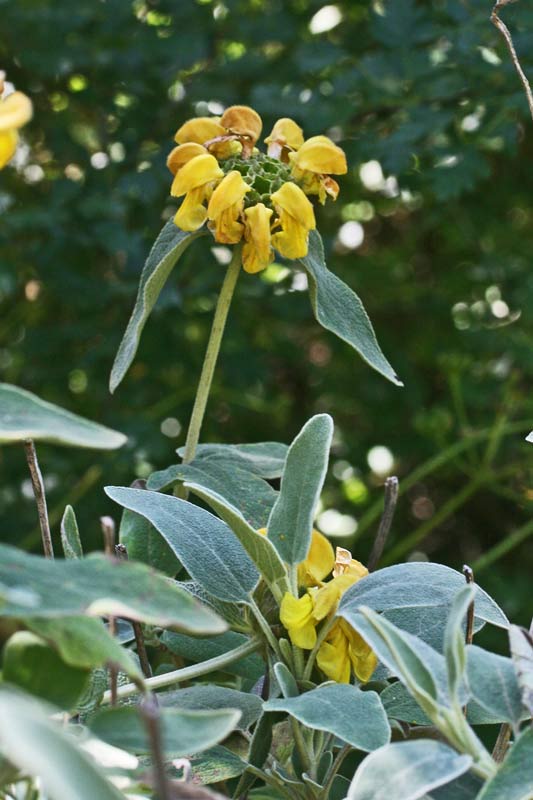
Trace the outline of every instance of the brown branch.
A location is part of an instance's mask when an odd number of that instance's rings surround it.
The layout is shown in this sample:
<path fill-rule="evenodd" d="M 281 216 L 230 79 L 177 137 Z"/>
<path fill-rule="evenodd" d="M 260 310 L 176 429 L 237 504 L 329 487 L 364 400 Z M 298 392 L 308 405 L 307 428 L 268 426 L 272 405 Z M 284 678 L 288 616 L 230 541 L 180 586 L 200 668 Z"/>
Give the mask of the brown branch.
<path fill-rule="evenodd" d="M 468 607 L 466 627 L 465 641 L 467 645 L 471 645 L 473 640 L 474 626 L 475 605 L 473 601 Z M 471 584 L 474 583 L 474 574 L 472 569 L 468 565 L 464 565 L 462 571 L 467 584 Z"/>
<path fill-rule="evenodd" d="M 161 734 L 160 716 L 160 712 L 157 700 L 155 694 L 148 694 L 142 702 L 139 708 L 145 724 L 150 744 L 150 748 L 152 759 L 153 780 L 156 791 L 157 800 L 171 800 L 171 793 L 168 778 L 165 771 L 164 750 Z"/>
<path fill-rule="evenodd" d="M 513 63 L 523 85 L 526 95 L 530 113 L 533 120 L 533 94 L 528 80 L 520 64 L 513 42 L 510 32 L 506 25 L 499 17 L 499 13 L 502 8 L 518 0 L 497 0 L 494 6 L 490 17 L 491 21 L 501 33 L 504 38 L 511 56 Z"/>
<path fill-rule="evenodd" d="M 35 446 L 32 438 L 24 441 L 25 452 L 31 478 L 32 486 L 37 508 L 44 552 L 46 558 L 53 559 L 54 554 L 49 522 L 44 484 L 37 457 Z"/>
<path fill-rule="evenodd" d="M 107 556 L 114 556 L 115 552 L 115 522 L 110 516 L 103 516 L 100 519 L 104 542 L 104 549 Z M 111 702 L 112 706 L 117 705 L 118 667 L 110 664 L 109 671 Z M 109 633 L 115 638 L 117 631 L 116 617 L 112 616 L 108 616 L 108 623 Z"/>

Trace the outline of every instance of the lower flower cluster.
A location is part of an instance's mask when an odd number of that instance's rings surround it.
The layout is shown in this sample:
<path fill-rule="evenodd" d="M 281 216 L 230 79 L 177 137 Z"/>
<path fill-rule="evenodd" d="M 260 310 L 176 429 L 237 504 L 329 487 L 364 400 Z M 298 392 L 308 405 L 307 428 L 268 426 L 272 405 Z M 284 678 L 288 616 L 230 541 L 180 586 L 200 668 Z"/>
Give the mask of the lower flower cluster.
<path fill-rule="evenodd" d="M 344 174 L 347 170 L 345 155 L 341 149 L 325 136 L 316 136 L 304 142 L 302 129 L 289 118 L 278 120 L 266 141 L 268 153 L 261 153 L 255 146 L 262 129 L 261 119 L 254 110 L 245 106 L 231 106 L 221 117 L 191 119 L 177 131 L 175 138 L 178 144 L 168 157 L 167 164 L 174 176 L 170 194 L 184 199 L 175 216 L 175 224 L 183 230 L 194 231 L 207 224 L 217 242 L 232 245 L 243 241 L 242 262 L 245 270 L 253 274 L 264 269 L 274 260 L 273 249 L 288 259 L 302 258 L 307 254 L 309 231 L 316 227 L 314 208 L 306 195 L 316 195 L 322 204 L 328 196 L 335 200 L 340 189 L 330 174 Z"/>

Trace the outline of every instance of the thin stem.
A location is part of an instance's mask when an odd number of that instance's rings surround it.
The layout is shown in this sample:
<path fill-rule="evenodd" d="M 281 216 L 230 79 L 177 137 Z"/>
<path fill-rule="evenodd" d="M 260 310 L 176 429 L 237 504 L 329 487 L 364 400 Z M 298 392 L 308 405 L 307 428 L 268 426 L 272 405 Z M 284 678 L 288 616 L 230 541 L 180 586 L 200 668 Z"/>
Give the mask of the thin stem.
<path fill-rule="evenodd" d="M 139 621 L 135 620 L 130 620 L 133 630 L 137 649 L 137 653 L 143 674 L 147 678 L 152 677 L 152 672 L 146 649 L 142 627 Z M 115 552 L 118 559 L 126 561 L 128 560 L 128 554 L 126 546 L 123 544 L 117 544 L 115 547 Z"/>
<path fill-rule="evenodd" d="M 161 737 L 160 712 L 156 697 L 152 694 L 148 694 L 140 705 L 140 711 L 144 721 L 150 744 L 150 750 L 152 758 L 152 771 L 157 800 L 171 800 L 171 795 L 169 783 L 165 770 L 164 755 Z"/>
<path fill-rule="evenodd" d="M 322 790 L 320 797 L 326 800 L 329 796 L 332 785 L 344 760 L 352 748 L 350 745 L 344 745 L 338 752 L 332 764 Z"/>
<path fill-rule="evenodd" d="M 491 15 L 491 21 L 498 29 L 504 38 L 511 56 L 513 63 L 521 81 L 525 91 L 531 117 L 533 118 L 533 94 L 527 78 L 520 65 L 512 39 L 510 32 L 505 24 L 498 15 L 501 8 L 516 0 L 498 0 L 494 6 Z"/>
<path fill-rule="evenodd" d="M 533 534 L 533 520 L 529 520 L 528 522 L 507 536 L 473 563 L 473 569 L 478 573 L 486 568 L 516 547 Z"/>
<path fill-rule="evenodd" d="M 296 719 L 291 716 L 290 721 L 291 726 L 296 747 L 298 751 L 303 769 L 303 771 L 310 775 L 312 767 L 312 761 L 302 734 L 302 731 Z"/>
<path fill-rule="evenodd" d="M 384 489 L 384 508 L 372 551 L 368 561 L 368 568 L 369 572 L 373 572 L 376 568 L 380 560 L 391 528 L 399 493 L 399 482 L 397 477 L 391 476 L 386 479 Z"/>
<path fill-rule="evenodd" d="M 35 446 L 33 440 L 29 439 L 24 442 L 25 453 L 31 478 L 38 514 L 42 540 L 45 557 L 50 559 L 54 559 L 54 554 L 49 522 L 48 515 L 44 483 L 38 461 Z"/>
<path fill-rule="evenodd" d="M 219 670 L 259 649 L 262 643 L 259 637 L 248 641 L 236 648 L 211 659 L 160 675 L 145 679 L 143 687 L 146 691 L 159 689 L 199 677 L 214 671 Z M 128 697 L 143 690 L 135 684 L 128 684 L 118 687 L 117 693 L 118 698 Z M 104 695 L 102 702 L 104 705 L 110 703 L 110 694 L 108 690 Z"/>
<path fill-rule="evenodd" d="M 472 644 L 473 639 L 474 627 L 475 604 L 473 601 L 468 607 L 466 624 L 465 643 L 468 645 Z M 467 584 L 471 584 L 474 583 L 474 572 L 468 565 L 464 565 L 462 571 Z"/>
<path fill-rule="evenodd" d="M 279 649 L 278 643 L 267 621 L 255 601 L 252 598 L 250 603 L 252 611 L 264 635 L 277 658 L 281 661 L 283 660 Z"/>
<path fill-rule="evenodd" d="M 225 276 L 218 299 L 209 339 L 187 434 L 183 459 L 183 463 L 189 463 L 194 457 L 199 440 L 202 424 L 216 364 L 225 327 L 227 317 L 236 284 L 241 268 L 241 248 L 239 244 L 233 247 L 233 255 Z"/>

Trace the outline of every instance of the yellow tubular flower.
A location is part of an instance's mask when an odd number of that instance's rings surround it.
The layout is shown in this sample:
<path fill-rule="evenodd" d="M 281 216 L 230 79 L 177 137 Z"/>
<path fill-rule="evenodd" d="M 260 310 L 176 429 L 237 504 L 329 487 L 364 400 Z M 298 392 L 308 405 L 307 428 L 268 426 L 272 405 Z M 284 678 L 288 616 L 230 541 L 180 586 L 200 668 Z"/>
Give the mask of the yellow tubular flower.
<path fill-rule="evenodd" d="M 20 92 L 14 92 L 4 100 L 0 102 L 0 169 L 2 169 L 11 159 L 15 153 L 18 141 L 18 135 L 17 131 L 31 119 L 32 115 L 32 106 L 31 102 L 27 96 Z"/>
<path fill-rule="evenodd" d="M 336 547 L 335 564 L 332 575 L 335 577 L 348 574 L 354 576 L 355 580 L 357 580 L 368 575 L 368 569 L 360 562 L 352 558 L 350 551 L 343 548 Z"/>
<path fill-rule="evenodd" d="M 321 174 L 332 174 L 339 175 L 347 173 L 346 157 L 343 151 L 326 136 L 316 136 L 307 140 L 293 155 L 291 159 L 292 164 L 299 169 Z"/>
<path fill-rule="evenodd" d="M 209 219 L 214 225 L 214 233 L 216 241 L 226 244 L 234 244 L 240 241 L 245 226 L 238 220 L 243 211 L 245 194 L 252 188 L 243 180 L 241 175 L 236 169 L 226 175 L 213 193 L 209 202 L 207 213 Z"/>
<path fill-rule="evenodd" d="M 249 106 L 232 106 L 225 110 L 220 120 L 221 125 L 231 134 L 235 134 L 240 137 L 244 137 L 249 140 L 252 146 L 258 141 L 262 128 L 262 121 L 258 113 Z"/>
<path fill-rule="evenodd" d="M 268 145 L 267 154 L 272 157 L 277 158 L 285 162 L 289 161 L 289 152 L 297 150 L 304 144 L 303 130 L 291 118 L 281 118 L 275 124 L 269 136 L 265 139 L 265 143 Z"/>
<path fill-rule="evenodd" d="M 266 268 L 274 258 L 271 246 L 270 221 L 273 212 L 261 202 L 244 210 L 245 222 L 244 236 L 245 240 L 242 253 L 243 269 L 249 273 L 256 273 Z"/>
<path fill-rule="evenodd" d="M 177 144 L 183 144 L 188 142 L 192 142 L 202 144 L 219 136 L 223 136 L 226 132 L 225 128 L 220 124 L 220 118 L 216 117 L 198 117 L 186 121 L 177 131 L 174 138 Z"/>
<path fill-rule="evenodd" d="M 352 628 L 346 620 L 342 619 L 338 621 L 348 644 L 348 654 L 353 672 L 361 682 L 367 682 L 371 677 L 377 665 L 377 658 L 371 649 L 361 636 Z"/>
<path fill-rule="evenodd" d="M 335 558 L 333 548 L 328 539 L 317 530 L 313 530 L 310 548 L 306 558 L 303 562 L 298 565 L 298 584 L 304 586 L 316 586 L 321 584 L 324 579 L 331 571 L 335 562 Z"/>
<path fill-rule="evenodd" d="M 283 597 L 280 609 L 280 620 L 283 625 L 288 631 L 291 642 L 295 645 L 304 649 L 312 649 L 316 643 L 317 637 L 315 626 L 316 622 L 313 618 L 313 601 L 310 595 L 306 594 L 300 598 L 295 598 L 291 593 L 287 592 Z"/>
<path fill-rule="evenodd" d="M 328 678 L 339 683 L 350 683 L 351 664 L 349 654 L 349 643 L 338 621 L 337 621 L 320 647 L 317 654 L 317 665 Z"/>
<path fill-rule="evenodd" d="M 308 232 L 316 227 L 314 212 L 312 205 L 303 192 L 297 185 L 291 182 L 283 183 L 279 190 L 271 195 L 271 199 L 279 216 L 279 223 L 281 227 L 281 231 L 274 234 L 272 238 L 272 243 L 282 256 L 292 259 L 304 257 L 308 250 Z"/>
<path fill-rule="evenodd" d="M 195 157 L 183 165 L 175 177 L 171 189 L 171 194 L 178 197 L 186 195 L 174 219 L 175 224 L 183 230 L 188 231 L 196 230 L 207 220 L 207 211 L 204 204 L 211 196 L 214 187 L 223 176 L 223 172 L 220 168 L 217 161 L 212 155 L 206 153 Z"/>
<path fill-rule="evenodd" d="M 167 158 L 166 164 L 171 173 L 174 175 L 189 161 L 195 157 L 206 153 L 205 148 L 199 144 L 191 142 L 187 142 L 176 147 L 172 150 Z"/>

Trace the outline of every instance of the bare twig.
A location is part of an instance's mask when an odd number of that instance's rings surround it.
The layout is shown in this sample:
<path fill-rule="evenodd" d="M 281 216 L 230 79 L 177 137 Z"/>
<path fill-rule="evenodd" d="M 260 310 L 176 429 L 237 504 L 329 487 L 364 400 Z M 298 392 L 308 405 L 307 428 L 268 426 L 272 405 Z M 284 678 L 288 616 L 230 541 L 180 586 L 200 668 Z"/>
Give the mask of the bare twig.
<path fill-rule="evenodd" d="M 498 763 L 501 763 L 504 759 L 507 752 L 512 730 L 510 723 L 503 723 L 500 728 L 498 736 L 496 740 L 492 754 L 493 759 Z"/>
<path fill-rule="evenodd" d="M 491 17 L 491 21 L 501 33 L 504 38 L 511 56 L 512 61 L 519 76 L 525 91 L 530 113 L 533 120 L 533 94 L 528 80 L 520 65 L 510 32 L 506 25 L 499 17 L 499 13 L 502 8 L 518 0 L 497 0 L 492 10 Z"/>
<path fill-rule="evenodd" d="M 29 439 L 24 442 L 25 453 L 31 478 L 38 514 L 42 540 L 45 557 L 50 559 L 54 559 L 54 554 L 49 522 L 44 484 L 37 457 L 35 446 L 33 440 Z"/>
<path fill-rule="evenodd" d="M 384 508 L 374 543 L 373 548 L 368 561 L 368 569 L 370 573 L 375 570 L 379 562 L 385 546 L 391 527 L 398 498 L 399 490 L 399 482 L 397 477 L 391 476 L 386 479 L 384 487 Z"/>
<path fill-rule="evenodd" d="M 133 628 L 139 660 L 143 673 L 146 678 L 152 677 L 152 672 L 145 645 L 143 632 L 141 624 L 135 620 L 130 620 Z M 117 544 L 115 547 L 116 556 L 121 560 L 128 560 L 128 555 L 126 546 L 123 544 Z"/>
<path fill-rule="evenodd" d="M 468 606 L 465 638 L 466 645 L 472 644 L 474 628 L 474 616 L 475 610 L 474 601 Z M 462 571 L 467 584 L 474 583 L 474 574 L 472 569 L 468 565 L 464 565 Z"/>
<path fill-rule="evenodd" d="M 106 555 L 115 555 L 115 544 L 116 540 L 115 531 L 115 523 L 112 517 L 108 516 L 102 516 L 100 519 L 104 542 L 104 548 Z"/>
<path fill-rule="evenodd" d="M 152 768 L 157 800 L 171 800 L 171 794 L 169 782 L 165 770 L 164 755 L 161 738 L 160 715 L 160 711 L 155 694 L 148 694 L 140 705 L 140 710 L 144 720 L 149 740 L 152 759 Z"/>

